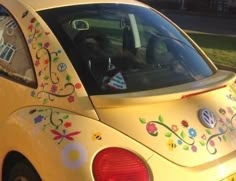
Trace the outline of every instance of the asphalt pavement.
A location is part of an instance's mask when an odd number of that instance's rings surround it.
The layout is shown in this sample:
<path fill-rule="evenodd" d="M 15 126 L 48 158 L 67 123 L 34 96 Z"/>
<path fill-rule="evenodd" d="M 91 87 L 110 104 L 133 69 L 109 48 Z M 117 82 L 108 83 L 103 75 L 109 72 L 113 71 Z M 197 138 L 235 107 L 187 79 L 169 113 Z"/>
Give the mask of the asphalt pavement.
<path fill-rule="evenodd" d="M 221 35 L 228 36 L 236 37 L 236 18 L 232 16 L 219 16 L 215 15 L 215 16 L 210 15 L 195 13 L 183 11 L 172 11 L 164 10 L 161 12 L 165 15 L 180 27 L 186 31 L 193 31 L 212 34 L 217 34 Z"/>

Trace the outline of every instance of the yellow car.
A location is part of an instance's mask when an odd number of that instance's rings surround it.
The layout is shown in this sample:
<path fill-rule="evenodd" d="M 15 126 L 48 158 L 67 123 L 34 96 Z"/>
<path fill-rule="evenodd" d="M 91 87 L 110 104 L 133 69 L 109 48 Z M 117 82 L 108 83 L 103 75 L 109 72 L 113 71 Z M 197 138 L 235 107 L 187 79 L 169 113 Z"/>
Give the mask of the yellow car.
<path fill-rule="evenodd" d="M 129 0 L 39 0 L 0 0 L 0 95 L 1 103 L 0 116 L 1 120 L 0 133 L 0 162 L 1 180 L 14 181 L 23 180 L 35 181 L 39 180 L 52 181 L 73 181 L 77 180 L 88 181 L 178 181 L 187 180 L 216 181 L 225 180 L 232 181 L 236 179 L 236 96 L 235 73 L 219 70 L 215 66 L 198 46 L 179 28 L 162 14 L 140 2 Z"/>

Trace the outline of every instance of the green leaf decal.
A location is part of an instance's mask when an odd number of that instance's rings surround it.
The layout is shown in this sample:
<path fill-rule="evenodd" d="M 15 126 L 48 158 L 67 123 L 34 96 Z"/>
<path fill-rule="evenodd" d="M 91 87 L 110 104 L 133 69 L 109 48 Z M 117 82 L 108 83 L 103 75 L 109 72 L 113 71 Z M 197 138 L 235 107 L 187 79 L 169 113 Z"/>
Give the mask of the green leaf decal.
<path fill-rule="evenodd" d="M 225 135 L 222 136 L 224 141 L 227 141 L 227 139 Z"/>
<path fill-rule="evenodd" d="M 211 131 L 207 129 L 206 132 L 209 136 L 211 133 Z"/>
<path fill-rule="evenodd" d="M 35 27 L 41 26 L 40 25 L 40 23 L 38 21 L 35 25 Z"/>
<path fill-rule="evenodd" d="M 164 121 L 163 117 L 162 117 L 160 114 L 158 118 L 159 122 L 163 123 Z"/>
<path fill-rule="evenodd" d="M 71 81 L 71 77 L 68 73 L 66 76 L 66 79 L 69 83 Z"/>
<path fill-rule="evenodd" d="M 184 140 L 186 136 L 183 130 L 180 135 Z"/>
<path fill-rule="evenodd" d="M 42 43 L 40 42 L 36 44 L 39 46 L 37 47 L 41 48 L 42 47 Z"/>
<path fill-rule="evenodd" d="M 45 98 L 43 101 L 43 104 L 47 104 L 48 103 L 48 99 Z"/>
<path fill-rule="evenodd" d="M 63 119 L 68 119 L 69 117 L 69 115 L 65 115 L 64 114 Z"/>
<path fill-rule="evenodd" d="M 183 148 L 183 149 L 187 151 L 188 149 L 189 151 L 189 146 L 188 145 L 184 145 Z"/>
<path fill-rule="evenodd" d="M 145 124 L 146 122 L 147 121 L 143 118 L 139 118 L 140 123 Z"/>
<path fill-rule="evenodd" d="M 44 75 L 44 80 L 48 80 L 49 78 L 49 76 L 47 74 L 45 77 Z"/>
<path fill-rule="evenodd" d="M 42 109 L 40 109 L 36 111 L 40 112 L 44 112 L 44 110 Z"/>
<path fill-rule="evenodd" d="M 39 33 L 41 34 L 38 34 L 37 38 L 41 38 L 43 34 L 44 33 Z"/>
<path fill-rule="evenodd" d="M 56 63 L 59 59 L 59 57 L 57 56 L 53 58 L 53 62 Z"/>
<path fill-rule="evenodd" d="M 172 136 L 172 133 L 170 132 L 168 132 L 164 135 L 169 138 L 170 137 Z"/>
<path fill-rule="evenodd" d="M 205 146 L 205 142 L 204 141 L 200 141 L 198 142 L 202 145 L 200 146 Z"/>

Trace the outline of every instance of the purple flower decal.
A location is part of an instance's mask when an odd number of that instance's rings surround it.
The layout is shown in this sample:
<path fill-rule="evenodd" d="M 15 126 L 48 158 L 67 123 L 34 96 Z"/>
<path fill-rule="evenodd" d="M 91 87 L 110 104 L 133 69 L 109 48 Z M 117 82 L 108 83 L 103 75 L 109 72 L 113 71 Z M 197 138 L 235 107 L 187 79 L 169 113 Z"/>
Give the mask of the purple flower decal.
<path fill-rule="evenodd" d="M 36 124 L 41 122 L 44 118 L 42 115 L 38 115 L 38 116 L 34 118 L 34 123 Z"/>

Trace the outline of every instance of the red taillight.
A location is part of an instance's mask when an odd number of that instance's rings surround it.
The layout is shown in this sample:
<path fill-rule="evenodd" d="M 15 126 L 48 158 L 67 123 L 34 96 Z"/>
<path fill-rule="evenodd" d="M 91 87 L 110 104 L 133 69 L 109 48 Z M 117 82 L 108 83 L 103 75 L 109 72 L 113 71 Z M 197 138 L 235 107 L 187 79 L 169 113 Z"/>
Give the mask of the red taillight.
<path fill-rule="evenodd" d="M 93 163 L 93 174 L 96 181 L 146 181 L 150 180 L 148 171 L 145 165 L 141 159 L 138 156 L 131 152 L 121 148 L 113 147 L 111 148 L 107 148 L 99 152 L 96 156 Z"/>

